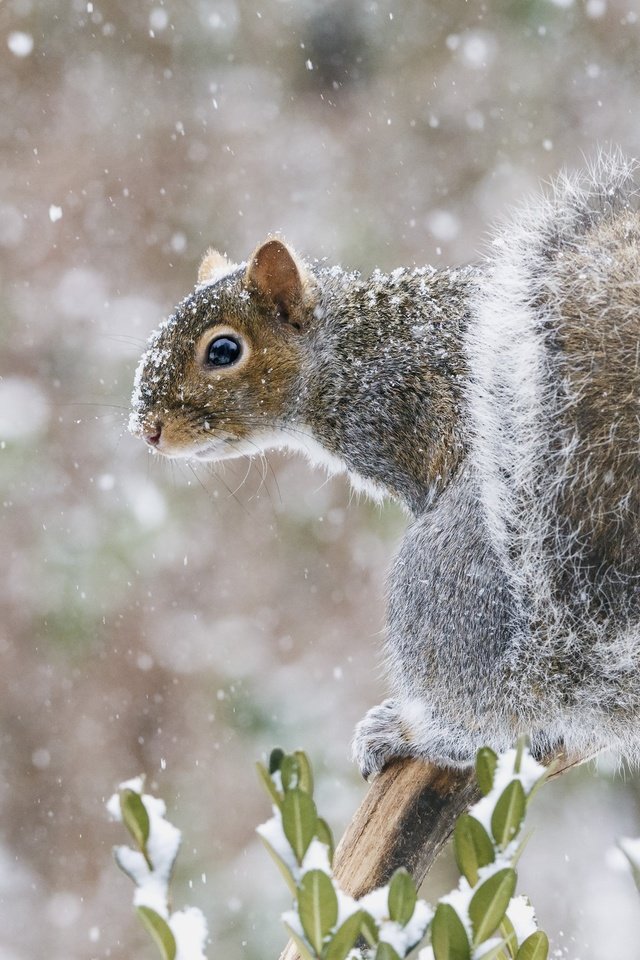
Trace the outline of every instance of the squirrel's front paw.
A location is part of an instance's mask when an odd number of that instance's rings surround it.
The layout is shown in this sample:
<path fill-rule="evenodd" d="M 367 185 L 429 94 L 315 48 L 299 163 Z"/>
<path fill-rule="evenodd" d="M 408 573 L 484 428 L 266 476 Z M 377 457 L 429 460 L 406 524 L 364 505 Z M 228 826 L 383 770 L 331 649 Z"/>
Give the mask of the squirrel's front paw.
<path fill-rule="evenodd" d="M 418 701 L 409 701 L 402 703 L 396 699 L 387 699 L 382 704 L 371 709 L 357 725 L 352 744 L 352 755 L 365 779 L 381 771 L 386 764 L 397 758 L 415 757 L 441 766 L 463 768 L 473 764 L 476 752 L 485 743 L 479 731 L 474 733 L 444 721 Z"/>
<path fill-rule="evenodd" d="M 387 699 L 381 704 L 369 710 L 363 719 L 357 724 L 352 743 L 352 755 L 365 779 L 382 770 L 385 765 L 393 759 L 407 756 L 412 753 L 408 730 L 402 721 L 396 699 Z"/>

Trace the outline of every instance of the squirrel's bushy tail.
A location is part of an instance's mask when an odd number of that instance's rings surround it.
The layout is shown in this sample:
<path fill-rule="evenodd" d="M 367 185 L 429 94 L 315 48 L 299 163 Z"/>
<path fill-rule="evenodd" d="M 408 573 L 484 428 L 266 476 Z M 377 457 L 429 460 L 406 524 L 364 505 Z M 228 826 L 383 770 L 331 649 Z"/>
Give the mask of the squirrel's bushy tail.
<path fill-rule="evenodd" d="M 640 656 L 640 526 L 640 206 L 637 181 L 638 164 L 617 153 L 603 153 L 583 176 L 557 178 L 547 193 L 524 206 L 496 237 L 466 342 L 472 379 L 470 398 L 474 453 L 490 533 L 528 621 L 539 633 L 541 661 L 547 655 L 546 669 L 582 673 L 579 661 L 599 651 L 603 669 L 619 670 L 621 657 L 613 639 L 629 628 L 635 664 Z"/>

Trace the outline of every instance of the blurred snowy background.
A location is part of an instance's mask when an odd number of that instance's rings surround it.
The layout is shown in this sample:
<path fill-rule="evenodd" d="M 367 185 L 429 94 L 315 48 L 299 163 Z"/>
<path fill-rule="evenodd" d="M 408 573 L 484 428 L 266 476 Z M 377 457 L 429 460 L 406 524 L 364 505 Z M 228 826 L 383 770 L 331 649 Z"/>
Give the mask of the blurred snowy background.
<path fill-rule="evenodd" d="M 279 229 L 303 254 L 366 270 L 416 263 L 456 263 L 478 258 L 489 222 L 560 166 L 578 166 L 596 144 L 611 142 L 640 153 L 640 6 L 628 0 L 498 0 L 494 2 L 375 0 L 165 0 L 4 0 L 0 5 L 0 472 L 0 960 L 81 960 L 154 956 L 130 909 L 131 887 L 111 862 L 111 847 L 123 834 L 106 820 L 103 803 L 118 781 L 144 771 L 186 834 L 175 904 L 200 904 L 209 918 L 217 955 L 232 960 L 275 957 L 284 939 L 277 914 L 288 905 L 286 891 L 252 830 L 269 813 L 252 762 L 273 745 L 305 748 L 316 764 L 320 808 L 340 832 L 364 790 L 347 757 L 353 723 L 385 692 L 378 655 L 385 571 L 405 521 L 398 509 L 354 502 L 342 480 L 327 480 L 296 460 L 271 456 L 268 474 L 241 462 L 216 473 L 158 462 L 124 431 L 131 381 L 143 340 L 193 284 L 199 257 L 209 243 L 243 260 L 268 231 Z M 640 901 L 613 845 L 617 834 L 640 834 L 640 791 L 637 777 L 617 774 L 614 758 L 549 786 L 536 803 L 536 832 L 522 863 L 521 888 L 531 895 L 559 953 L 570 960 L 638 960 Z M 441 892 L 455 876 L 445 856 L 425 893 Z"/>

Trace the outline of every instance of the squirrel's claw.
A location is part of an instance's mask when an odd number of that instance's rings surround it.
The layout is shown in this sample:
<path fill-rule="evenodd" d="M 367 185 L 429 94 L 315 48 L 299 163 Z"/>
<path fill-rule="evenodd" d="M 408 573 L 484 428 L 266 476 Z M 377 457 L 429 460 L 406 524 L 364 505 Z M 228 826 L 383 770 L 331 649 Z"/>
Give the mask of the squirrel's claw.
<path fill-rule="evenodd" d="M 362 775 L 366 780 L 381 771 L 385 765 L 395 758 L 404 757 L 412 754 L 409 732 L 400 715 L 397 700 L 387 699 L 381 704 L 369 710 L 365 716 L 356 726 L 352 743 L 352 755 L 359 768 Z"/>
<path fill-rule="evenodd" d="M 424 710 L 422 717 L 416 710 L 416 704 L 409 710 L 403 710 L 401 702 L 392 698 L 369 710 L 363 719 L 357 724 L 352 742 L 352 755 L 365 780 L 378 773 L 393 759 L 413 757 L 442 766 L 461 769 L 473 764 L 476 752 L 483 744 L 482 734 L 475 735 L 439 722 L 435 716 Z M 413 716 L 413 723 L 406 715 Z"/>

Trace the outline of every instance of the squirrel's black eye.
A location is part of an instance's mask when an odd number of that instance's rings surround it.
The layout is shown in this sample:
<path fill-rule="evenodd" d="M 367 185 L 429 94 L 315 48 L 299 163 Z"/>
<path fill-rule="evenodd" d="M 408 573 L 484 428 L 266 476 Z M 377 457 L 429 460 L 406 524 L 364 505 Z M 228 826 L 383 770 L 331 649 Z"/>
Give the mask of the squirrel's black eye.
<path fill-rule="evenodd" d="M 207 361 L 209 365 L 216 366 L 226 366 L 234 364 L 240 358 L 242 351 L 240 343 L 235 339 L 229 336 L 219 336 L 212 341 L 209 346 L 207 352 Z"/>

